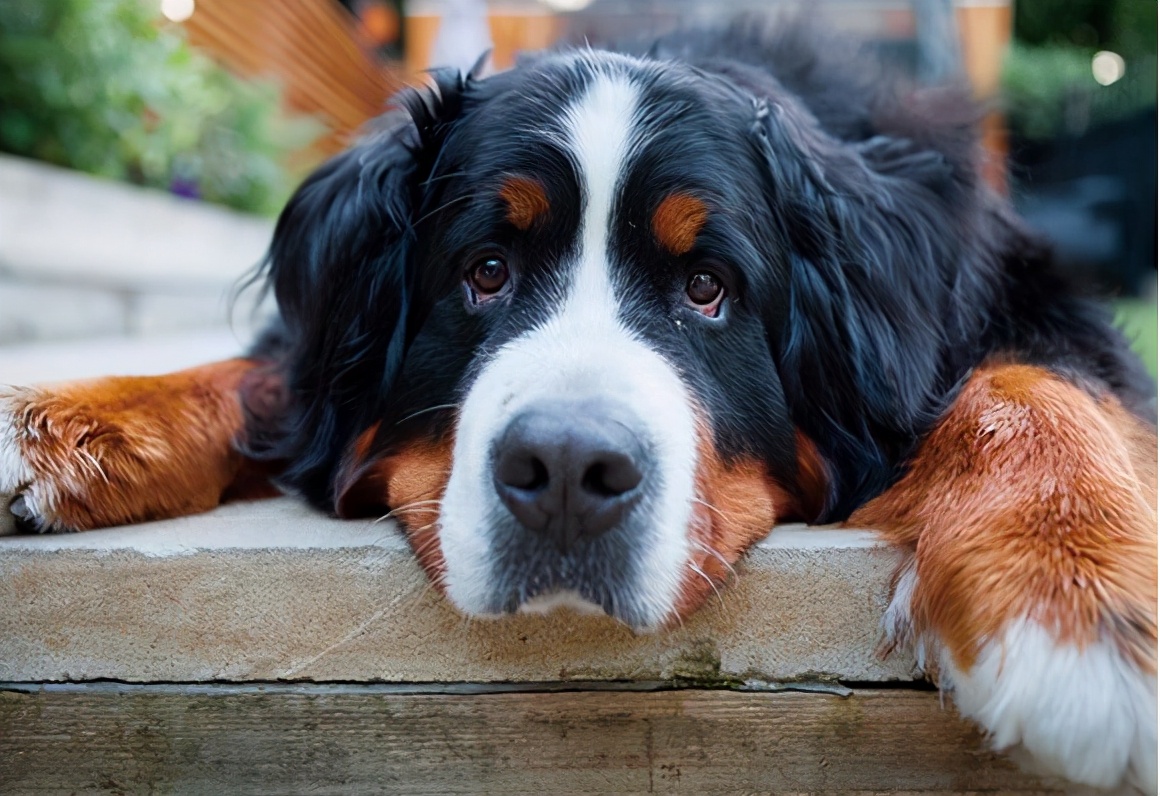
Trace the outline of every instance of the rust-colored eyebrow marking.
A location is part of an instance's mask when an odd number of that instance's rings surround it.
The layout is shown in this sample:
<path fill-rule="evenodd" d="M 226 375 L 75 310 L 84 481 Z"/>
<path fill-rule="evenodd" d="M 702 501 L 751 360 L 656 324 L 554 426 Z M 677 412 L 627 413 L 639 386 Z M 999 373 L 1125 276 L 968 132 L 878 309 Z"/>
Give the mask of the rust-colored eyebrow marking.
<path fill-rule="evenodd" d="M 506 178 L 498 194 L 508 205 L 507 220 L 521 230 L 528 230 L 537 219 L 548 213 L 550 207 L 546 194 L 540 182 L 532 178 L 516 176 Z"/>
<path fill-rule="evenodd" d="M 708 210 L 704 202 L 696 197 L 686 193 L 677 192 L 666 197 L 655 210 L 652 221 L 652 230 L 660 245 L 673 255 L 682 255 L 690 251 L 707 218 Z"/>

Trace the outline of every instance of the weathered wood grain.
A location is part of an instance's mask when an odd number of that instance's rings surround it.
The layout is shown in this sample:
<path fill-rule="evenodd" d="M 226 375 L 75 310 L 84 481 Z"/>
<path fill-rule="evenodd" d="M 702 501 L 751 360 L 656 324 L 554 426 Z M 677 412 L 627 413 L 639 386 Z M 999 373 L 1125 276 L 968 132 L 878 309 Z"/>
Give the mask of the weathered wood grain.
<path fill-rule="evenodd" d="M 0 792 L 366 793 L 562 793 L 651 792 L 667 793 L 1035 790 L 1043 785 L 984 750 L 982 738 L 928 691 L 859 689 L 846 698 L 824 694 L 704 691 L 453 694 L 403 694 L 375 686 L 232 688 L 227 686 L 161 687 L 60 686 L 35 692 L 0 692 Z"/>

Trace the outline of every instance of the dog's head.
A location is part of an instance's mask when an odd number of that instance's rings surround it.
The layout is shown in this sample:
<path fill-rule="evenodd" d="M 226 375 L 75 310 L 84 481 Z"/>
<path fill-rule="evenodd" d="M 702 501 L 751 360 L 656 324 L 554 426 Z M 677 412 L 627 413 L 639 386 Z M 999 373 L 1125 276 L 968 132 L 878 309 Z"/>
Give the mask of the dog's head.
<path fill-rule="evenodd" d="M 897 454 L 930 417 L 946 306 L 946 268 L 961 230 L 947 221 L 959 178 L 943 156 L 911 140 L 878 136 L 844 141 L 779 83 L 756 71 L 718 69 L 588 50 L 550 55 L 487 79 L 436 72 L 432 88 L 407 92 L 381 132 L 324 167 L 299 190 L 279 221 L 271 255 L 271 279 L 292 344 L 284 364 L 291 400 L 274 451 L 290 462 L 283 481 L 343 516 L 397 516 L 430 576 L 462 612 L 485 616 L 564 605 L 605 612 L 640 630 L 659 627 L 699 606 L 743 551 L 780 520 L 837 517 L 890 479 Z"/>

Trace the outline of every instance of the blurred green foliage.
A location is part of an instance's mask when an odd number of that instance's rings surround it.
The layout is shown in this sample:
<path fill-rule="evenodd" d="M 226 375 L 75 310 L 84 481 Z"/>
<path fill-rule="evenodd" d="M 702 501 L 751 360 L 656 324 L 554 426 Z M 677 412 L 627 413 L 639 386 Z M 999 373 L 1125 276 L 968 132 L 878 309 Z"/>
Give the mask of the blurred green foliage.
<path fill-rule="evenodd" d="M 1015 40 L 1004 64 L 1003 89 L 1008 124 L 1014 133 L 1030 139 L 1044 139 L 1064 135 L 1079 135 L 1090 127 L 1122 119 L 1157 104 L 1157 0 L 1025 0 L 1015 3 Z M 1111 50 L 1125 60 L 1124 77 L 1109 86 L 1099 85 L 1092 75 L 1092 56 L 1100 50 Z"/>
<path fill-rule="evenodd" d="M 277 87 L 239 79 L 190 48 L 178 27 L 167 24 L 154 12 L 157 6 L 137 0 L 0 0 L 0 150 L 96 174 L 200 197 L 246 211 L 269 214 L 279 211 L 293 185 L 284 165 L 288 154 L 309 144 L 321 132 L 317 121 L 289 118 L 281 112 Z"/>
<path fill-rule="evenodd" d="M 1150 53 L 1156 54 L 1157 4 L 1154 0 L 1024 0 L 1014 4 L 1014 36 L 1019 41 L 1032 46 L 1056 45 L 1074 46 L 1091 50 L 1112 49 L 1125 56 Z"/>
<path fill-rule="evenodd" d="M 1140 356 L 1153 379 L 1157 379 L 1158 337 L 1158 307 L 1155 300 L 1135 299 L 1121 299 L 1113 303 L 1117 324 L 1132 343 L 1133 350 Z"/>

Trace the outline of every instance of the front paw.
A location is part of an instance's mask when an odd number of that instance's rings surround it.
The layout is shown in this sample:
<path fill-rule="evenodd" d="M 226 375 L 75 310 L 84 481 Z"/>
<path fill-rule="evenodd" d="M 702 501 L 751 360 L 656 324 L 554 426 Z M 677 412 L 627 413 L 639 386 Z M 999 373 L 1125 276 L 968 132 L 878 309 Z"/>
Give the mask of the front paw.
<path fill-rule="evenodd" d="M 87 530 L 199 513 L 216 507 L 244 461 L 233 445 L 243 421 L 236 385 L 253 365 L 246 360 L 230 360 L 158 377 L 113 377 L 70 383 L 47 389 L 0 389 L 0 530 L 46 532 Z"/>
<path fill-rule="evenodd" d="M 1101 789 L 1157 791 L 1157 694 L 1155 673 L 1125 655 L 1122 647 L 1106 637 L 1082 645 L 1057 639 L 1035 620 L 1023 619 L 1010 622 L 998 638 L 985 642 L 971 666 L 961 668 L 945 648 L 939 654 L 939 683 L 950 692 L 960 714 L 977 722 L 988 734 L 995 749 L 1009 751 L 1029 767 Z"/>
<path fill-rule="evenodd" d="M 0 533 L 41 533 L 85 530 L 133 521 L 137 494 L 152 495 L 164 492 L 164 484 L 149 483 L 147 463 L 150 451 L 159 448 L 157 441 L 140 434 L 131 443 L 120 423 L 84 400 L 80 400 L 66 392 L 29 388 L 18 389 L 6 388 L 0 391 Z"/>

